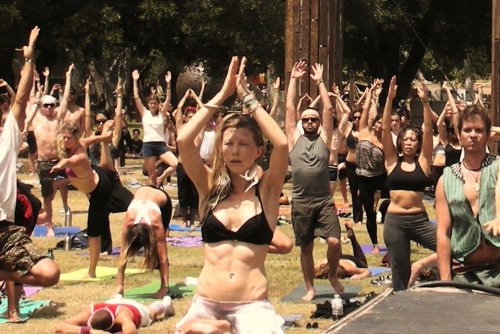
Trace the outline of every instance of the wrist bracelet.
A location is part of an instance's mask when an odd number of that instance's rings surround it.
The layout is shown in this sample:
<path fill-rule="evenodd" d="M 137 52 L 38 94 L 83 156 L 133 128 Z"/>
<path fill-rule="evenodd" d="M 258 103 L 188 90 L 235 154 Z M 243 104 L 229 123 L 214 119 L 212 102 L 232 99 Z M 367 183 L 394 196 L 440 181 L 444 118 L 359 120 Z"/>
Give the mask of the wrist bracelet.
<path fill-rule="evenodd" d="M 427 98 L 425 98 L 420 100 L 422 101 L 420 102 L 425 103 L 429 103 L 429 99 Z"/>
<path fill-rule="evenodd" d="M 35 62 L 34 61 L 33 59 L 25 59 L 25 63 L 31 64 Z"/>
<path fill-rule="evenodd" d="M 204 107 L 208 108 L 212 108 L 219 109 L 222 107 L 219 105 L 212 104 L 208 103 L 206 103 L 205 102 Z"/>
<path fill-rule="evenodd" d="M 116 95 L 117 98 L 123 98 L 123 95 L 121 94 Z"/>
<path fill-rule="evenodd" d="M 317 84 L 318 87 L 321 83 L 324 83 L 324 80 L 320 80 Z"/>

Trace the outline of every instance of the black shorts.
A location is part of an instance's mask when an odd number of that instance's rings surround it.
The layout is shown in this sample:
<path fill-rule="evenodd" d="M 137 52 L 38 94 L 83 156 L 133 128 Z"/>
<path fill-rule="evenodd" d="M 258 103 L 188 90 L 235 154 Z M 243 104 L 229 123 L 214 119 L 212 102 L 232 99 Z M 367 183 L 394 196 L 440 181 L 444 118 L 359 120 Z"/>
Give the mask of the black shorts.
<path fill-rule="evenodd" d="M 67 178 L 65 171 L 61 170 L 57 172 L 50 173 L 51 169 L 60 161 L 57 158 L 52 160 L 45 161 L 39 160 L 37 162 L 37 171 L 39 176 L 41 187 L 41 191 L 43 198 L 47 198 L 51 197 L 54 193 L 53 184 L 54 180 Z"/>

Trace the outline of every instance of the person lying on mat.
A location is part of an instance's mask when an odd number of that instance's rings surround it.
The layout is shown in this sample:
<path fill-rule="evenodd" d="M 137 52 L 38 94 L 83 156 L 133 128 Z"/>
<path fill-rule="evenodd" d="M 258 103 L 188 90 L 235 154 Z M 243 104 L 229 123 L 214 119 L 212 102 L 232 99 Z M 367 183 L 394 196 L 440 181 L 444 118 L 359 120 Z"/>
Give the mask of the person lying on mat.
<path fill-rule="evenodd" d="M 8 294 L 8 315 L 9 321 L 14 322 L 20 321 L 19 316 L 19 301 L 22 291 L 22 284 L 27 284 L 48 287 L 57 284 L 60 276 L 60 270 L 57 264 L 46 256 L 41 250 L 34 246 L 24 227 L 16 225 L 15 213 L 17 196 L 16 167 L 17 158 L 22 141 L 22 134 L 26 117 L 26 109 L 33 81 L 35 49 L 35 43 L 39 34 L 39 27 L 34 27 L 31 31 L 28 45 L 22 48 L 25 63 L 22 69 L 15 100 L 5 119 L 2 116 L 2 127 L 0 137 L 0 190 L 0 240 L 0 281 L 10 281 L 7 289 L 12 289 Z"/>
<path fill-rule="evenodd" d="M 355 280 L 363 279 L 371 276 L 371 273 L 367 265 L 367 260 L 360 245 L 357 240 L 353 228 L 353 222 L 349 220 L 344 220 L 344 225 L 347 231 L 347 235 L 351 243 L 353 251 L 353 255 L 342 254 L 339 261 L 339 265 L 337 269 L 337 278 L 349 278 Z M 328 262 L 326 259 L 315 265 L 314 272 L 316 278 L 328 278 Z"/>
<path fill-rule="evenodd" d="M 155 293 L 154 297 L 160 299 L 167 295 L 168 291 L 169 275 L 167 252 L 166 235 L 172 215 L 172 203 L 168 194 L 161 189 L 156 188 L 152 186 L 144 186 L 136 190 L 133 199 L 128 208 L 122 228 L 121 251 L 116 282 L 115 294 L 124 294 L 124 278 L 126 266 L 130 258 L 137 254 L 144 247 L 144 260 L 141 267 L 152 270 L 159 268 L 160 273 L 161 283 L 159 290 Z"/>
<path fill-rule="evenodd" d="M 76 315 L 55 325 L 55 333 L 66 334 L 72 333 L 89 334 L 98 331 L 103 331 L 113 333 L 133 334 L 137 333 L 139 328 L 150 326 L 154 321 L 171 316 L 175 314 L 174 308 L 170 296 L 165 296 L 162 301 L 156 301 L 147 306 L 136 301 L 129 299 L 117 298 L 108 300 L 104 302 L 94 303 L 86 306 Z"/>
<path fill-rule="evenodd" d="M 283 185 L 288 163 L 287 143 L 285 135 L 273 119 L 248 90 L 244 70 L 247 58 L 242 58 L 238 75 L 238 58 L 233 56 L 222 89 L 193 116 L 191 120 L 183 126 L 177 137 L 179 149 L 186 172 L 195 185 L 199 194 L 202 237 L 204 242 L 204 264 L 190 310 L 176 326 L 176 333 L 181 333 L 185 324 L 198 319 L 228 320 L 238 333 L 282 333 L 281 326 L 284 320 L 279 317 L 268 299 L 268 284 L 265 267 L 265 261 L 278 219 L 280 194 Z M 212 159 L 207 167 L 194 144 L 194 139 L 224 101 L 233 95 L 236 89 L 244 107 L 242 113 L 232 113 L 224 117 L 218 125 Z M 264 152 L 263 134 L 269 139 L 273 146 L 268 170 L 258 177 L 257 162 Z"/>

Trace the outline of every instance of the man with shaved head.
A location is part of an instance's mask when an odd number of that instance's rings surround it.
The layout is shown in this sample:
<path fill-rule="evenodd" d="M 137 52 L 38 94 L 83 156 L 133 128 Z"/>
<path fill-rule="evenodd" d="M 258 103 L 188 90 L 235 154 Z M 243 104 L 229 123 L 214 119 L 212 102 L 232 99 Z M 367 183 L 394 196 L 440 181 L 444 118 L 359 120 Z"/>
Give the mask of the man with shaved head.
<path fill-rule="evenodd" d="M 285 124 L 289 150 L 289 155 L 292 168 L 293 195 L 292 204 L 292 221 L 295 237 L 295 244 L 301 248 L 300 260 L 307 292 L 302 298 L 305 302 L 315 299 L 315 291 L 313 282 L 314 274 L 314 264 L 313 253 L 314 239 L 319 236 L 327 241 L 327 257 L 329 268 L 329 279 L 332 286 L 337 293 L 342 293 L 344 289 L 336 276 L 337 269 L 341 253 L 340 241 L 340 228 L 338 218 L 335 213 L 331 198 L 332 194 L 329 185 L 328 168 L 333 127 L 333 109 L 323 77 L 323 67 L 320 63 L 312 66 L 311 78 L 317 85 L 320 93 L 323 106 L 322 116 L 317 110 L 310 108 L 303 111 L 300 118 L 303 135 L 297 125 L 297 114 L 295 105 L 297 81 L 305 74 L 306 64 L 302 61 L 295 64 L 292 70 L 288 90 L 286 104 L 286 117 Z"/>

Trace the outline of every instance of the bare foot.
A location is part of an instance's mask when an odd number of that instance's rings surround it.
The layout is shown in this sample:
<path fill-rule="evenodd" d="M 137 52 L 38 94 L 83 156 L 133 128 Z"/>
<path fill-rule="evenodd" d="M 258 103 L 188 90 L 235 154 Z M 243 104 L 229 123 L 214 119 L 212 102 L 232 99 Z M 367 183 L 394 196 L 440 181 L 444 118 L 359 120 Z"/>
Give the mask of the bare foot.
<path fill-rule="evenodd" d="M 329 280 L 332 286 L 337 293 L 342 294 L 344 291 L 344 287 L 340 282 L 337 277 L 336 274 L 332 274 L 334 275 L 329 275 Z"/>
<path fill-rule="evenodd" d="M 47 231 L 46 237 L 55 237 L 55 233 L 53 228 L 52 226 L 48 226 Z"/>
<path fill-rule="evenodd" d="M 96 278 L 96 273 L 92 273 L 88 272 L 81 278 L 84 279 L 91 279 Z"/>
<path fill-rule="evenodd" d="M 315 297 L 315 290 L 309 290 L 302 298 L 303 301 L 307 302 L 311 302 Z"/>
<path fill-rule="evenodd" d="M 373 245 L 373 247 L 371 253 L 371 254 L 375 255 L 379 255 L 380 253 L 380 247 L 379 249 L 378 245 Z"/>
<path fill-rule="evenodd" d="M 8 321 L 14 323 L 20 322 L 23 320 L 19 317 L 18 312 L 16 309 L 13 309 L 8 311 Z"/>
<path fill-rule="evenodd" d="M 164 286 L 163 286 L 158 289 L 158 291 L 154 294 L 154 298 L 157 299 L 162 299 L 166 296 L 167 296 L 169 290 L 168 287 Z"/>

